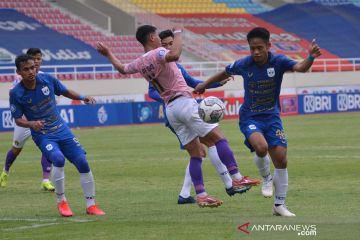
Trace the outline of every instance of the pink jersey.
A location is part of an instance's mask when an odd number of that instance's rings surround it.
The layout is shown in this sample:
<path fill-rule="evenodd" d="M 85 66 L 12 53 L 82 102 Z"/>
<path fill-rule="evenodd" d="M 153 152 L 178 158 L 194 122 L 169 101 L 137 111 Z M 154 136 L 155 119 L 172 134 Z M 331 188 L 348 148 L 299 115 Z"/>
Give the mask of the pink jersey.
<path fill-rule="evenodd" d="M 131 73 L 139 73 L 156 88 L 162 98 L 166 104 L 174 97 L 180 95 L 192 97 L 191 91 L 185 81 L 175 62 L 166 62 L 165 57 L 169 50 L 161 47 L 146 53 L 129 64 L 125 65 L 125 72 L 130 74 Z"/>

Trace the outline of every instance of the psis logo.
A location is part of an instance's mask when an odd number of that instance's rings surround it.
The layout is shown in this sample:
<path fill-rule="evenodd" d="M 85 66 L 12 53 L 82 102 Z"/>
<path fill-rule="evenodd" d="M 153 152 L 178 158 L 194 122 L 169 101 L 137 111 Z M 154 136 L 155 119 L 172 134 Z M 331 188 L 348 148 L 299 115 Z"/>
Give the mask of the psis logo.
<path fill-rule="evenodd" d="M 53 147 L 52 144 L 47 144 L 46 147 L 47 150 L 50 151 L 54 148 Z"/>
<path fill-rule="evenodd" d="M 41 89 L 44 95 L 49 95 L 50 91 L 48 87 L 46 86 L 45 86 Z"/>
<path fill-rule="evenodd" d="M 101 106 L 98 111 L 97 115 L 99 123 L 103 124 L 107 121 L 108 117 L 108 115 L 106 111 L 104 106 Z"/>

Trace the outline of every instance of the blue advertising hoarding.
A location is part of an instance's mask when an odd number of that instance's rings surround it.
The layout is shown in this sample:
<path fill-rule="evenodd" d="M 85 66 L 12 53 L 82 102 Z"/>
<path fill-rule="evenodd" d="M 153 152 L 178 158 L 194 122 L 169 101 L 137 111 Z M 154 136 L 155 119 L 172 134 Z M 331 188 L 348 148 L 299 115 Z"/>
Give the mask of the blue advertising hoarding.
<path fill-rule="evenodd" d="M 105 64 L 109 62 L 102 56 L 91 46 L 73 37 L 58 32 L 49 28 L 36 20 L 21 13 L 13 9 L 0 9 L 0 66 L 14 66 L 14 60 L 17 55 L 26 52 L 27 49 L 31 47 L 36 47 L 41 48 L 43 55 L 43 65 L 69 65 L 92 64 Z"/>

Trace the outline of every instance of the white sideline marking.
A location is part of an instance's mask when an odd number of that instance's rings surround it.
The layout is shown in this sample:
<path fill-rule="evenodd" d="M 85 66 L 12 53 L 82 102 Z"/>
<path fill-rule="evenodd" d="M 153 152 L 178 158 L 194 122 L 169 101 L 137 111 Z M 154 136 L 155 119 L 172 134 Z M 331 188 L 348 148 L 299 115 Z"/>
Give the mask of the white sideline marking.
<path fill-rule="evenodd" d="M 3 231 L 14 231 L 30 229 L 45 227 L 53 225 L 57 225 L 62 223 L 46 223 L 44 224 L 33 224 L 29 226 L 25 226 L 10 228 L 3 229 Z M 63 224 L 67 224 L 69 223 L 65 223 Z"/>

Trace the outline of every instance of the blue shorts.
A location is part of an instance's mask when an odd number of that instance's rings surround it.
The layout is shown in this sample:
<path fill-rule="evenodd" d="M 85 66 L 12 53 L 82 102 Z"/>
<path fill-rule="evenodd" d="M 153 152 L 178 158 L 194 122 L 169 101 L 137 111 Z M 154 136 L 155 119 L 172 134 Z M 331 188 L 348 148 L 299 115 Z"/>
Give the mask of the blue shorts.
<path fill-rule="evenodd" d="M 70 161 L 72 162 L 78 158 L 82 154 L 87 154 L 83 148 L 80 143 L 68 128 L 60 134 L 50 134 L 38 135 L 32 138 L 43 154 L 47 157 L 47 159 L 51 160 L 51 153 L 59 151 Z"/>
<path fill-rule="evenodd" d="M 287 142 L 281 120 L 279 115 L 264 115 L 260 116 L 256 116 L 250 117 L 244 119 L 240 119 L 239 125 L 241 131 L 244 135 L 246 139 L 244 140 L 245 145 L 249 148 L 251 152 L 255 151 L 249 142 L 248 139 L 252 133 L 257 132 L 261 133 L 265 138 L 267 142 L 269 147 L 278 146 L 282 146 L 287 148 Z"/>

